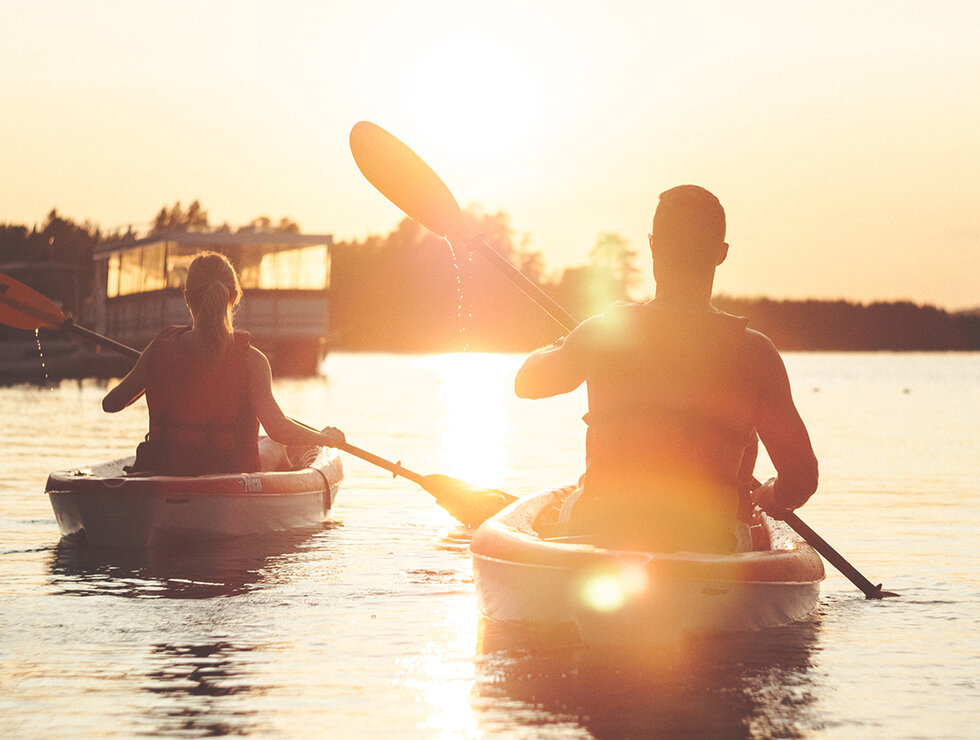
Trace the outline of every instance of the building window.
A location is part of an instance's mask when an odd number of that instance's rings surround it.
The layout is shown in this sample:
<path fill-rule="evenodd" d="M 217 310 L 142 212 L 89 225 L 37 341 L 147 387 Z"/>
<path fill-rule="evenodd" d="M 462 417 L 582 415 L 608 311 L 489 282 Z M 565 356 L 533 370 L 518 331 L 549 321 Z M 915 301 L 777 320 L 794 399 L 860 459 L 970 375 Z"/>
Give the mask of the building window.
<path fill-rule="evenodd" d="M 243 289 L 286 290 L 323 290 L 328 288 L 329 268 L 329 253 L 325 244 L 265 253 L 257 264 L 253 263 L 242 267 L 240 276 Z"/>

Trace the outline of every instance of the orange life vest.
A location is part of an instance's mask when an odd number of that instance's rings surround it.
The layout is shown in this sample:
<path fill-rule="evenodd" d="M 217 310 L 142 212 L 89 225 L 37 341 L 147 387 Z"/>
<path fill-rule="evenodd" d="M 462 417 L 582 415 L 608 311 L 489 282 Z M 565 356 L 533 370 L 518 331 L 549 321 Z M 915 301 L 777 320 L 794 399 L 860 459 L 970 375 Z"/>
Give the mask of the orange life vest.
<path fill-rule="evenodd" d="M 153 450 L 154 466 L 171 475 L 254 472 L 260 470 L 258 443 L 259 421 L 249 402 L 247 364 L 250 336 L 247 332 L 236 332 L 232 342 L 217 361 L 179 342 L 178 337 L 190 328 L 174 326 L 164 330 L 153 343 L 146 381 L 146 396 L 149 412 L 149 432 L 147 439 Z"/>

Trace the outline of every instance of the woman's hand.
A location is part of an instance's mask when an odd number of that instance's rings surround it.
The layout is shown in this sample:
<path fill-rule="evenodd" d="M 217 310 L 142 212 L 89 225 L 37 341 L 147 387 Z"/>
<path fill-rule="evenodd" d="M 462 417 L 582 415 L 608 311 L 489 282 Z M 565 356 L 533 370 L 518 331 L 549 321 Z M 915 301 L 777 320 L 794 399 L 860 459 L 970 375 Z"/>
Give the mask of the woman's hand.
<path fill-rule="evenodd" d="M 324 445 L 329 447 L 336 448 L 342 445 L 346 442 L 345 434 L 340 430 L 334 427 L 326 426 L 319 432 Z"/>

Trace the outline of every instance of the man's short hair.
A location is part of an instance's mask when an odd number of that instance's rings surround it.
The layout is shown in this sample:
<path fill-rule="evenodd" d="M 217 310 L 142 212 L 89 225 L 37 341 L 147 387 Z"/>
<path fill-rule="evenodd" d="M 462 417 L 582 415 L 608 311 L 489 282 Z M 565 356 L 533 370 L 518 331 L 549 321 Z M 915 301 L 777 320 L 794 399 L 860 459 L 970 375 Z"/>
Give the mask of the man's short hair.
<path fill-rule="evenodd" d="M 725 212 L 718 198 L 706 189 L 695 185 L 681 185 L 663 192 L 660 196 L 653 220 L 652 239 L 660 243 L 682 245 L 689 249 L 700 246 L 713 247 L 725 241 L 726 225 Z"/>

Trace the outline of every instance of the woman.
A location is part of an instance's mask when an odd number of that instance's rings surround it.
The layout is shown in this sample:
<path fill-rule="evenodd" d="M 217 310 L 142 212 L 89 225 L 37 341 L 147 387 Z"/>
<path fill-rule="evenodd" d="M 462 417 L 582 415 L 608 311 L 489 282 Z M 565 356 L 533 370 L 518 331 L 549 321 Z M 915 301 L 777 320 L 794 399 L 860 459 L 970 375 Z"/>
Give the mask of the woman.
<path fill-rule="evenodd" d="M 134 471 L 151 471 L 174 475 L 252 472 L 276 467 L 274 462 L 261 463 L 258 435 L 260 422 L 272 440 L 286 446 L 340 446 L 345 440 L 343 432 L 330 426 L 318 433 L 285 417 L 273 395 L 271 368 L 265 354 L 250 345 L 250 334 L 233 330 L 233 310 L 242 295 L 237 273 L 225 256 L 211 251 L 197 254 L 188 269 L 183 293 L 193 320 L 192 327 L 176 326 L 165 329 L 149 344 L 131 371 L 103 398 L 103 410 L 111 413 L 121 411 L 146 393 L 149 416 L 149 430 L 146 443 L 140 445 Z"/>

